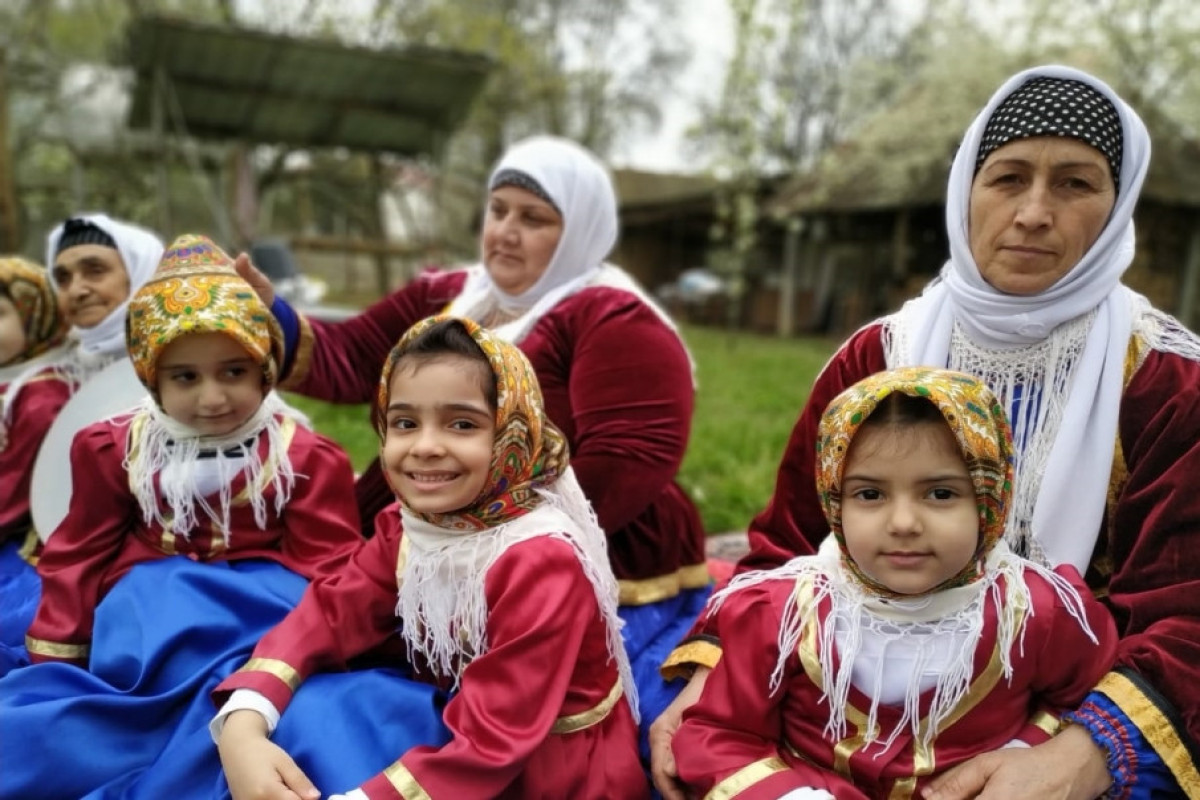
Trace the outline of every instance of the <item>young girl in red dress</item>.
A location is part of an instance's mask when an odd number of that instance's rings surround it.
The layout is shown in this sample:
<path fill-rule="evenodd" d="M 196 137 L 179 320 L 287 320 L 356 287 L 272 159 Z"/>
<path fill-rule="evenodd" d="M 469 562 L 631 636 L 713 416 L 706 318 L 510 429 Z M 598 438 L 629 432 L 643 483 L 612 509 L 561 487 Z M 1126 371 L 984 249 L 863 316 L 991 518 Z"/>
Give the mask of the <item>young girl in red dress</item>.
<path fill-rule="evenodd" d="M 40 445 L 60 409 L 71 395 L 71 384 L 54 365 L 67 329 L 45 270 L 41 266 L 17 257 L 0 258 L 0 676 L 28 661 L 24 648 L 24 636 L 37 605 L 41 585 L 34 569 L 38 540 L 32 528 L 29 497 L 31 477 Z"/>
<path fill-rule="evenodd" d="M 316 791 L 341 791 L 354 798 L 494 797 L 511 798 L 636 798 L 648 796 L 648 784 L 638 759 L 635 691 L 620 634 L 616 583 L 605 552 L 605 538 L 569 467 L 565 438 L 546 418 L 536 376 L 522 352 L 471 321 L 444 317 L 424 320 L 409 330 L 385 362 L 376 412 L 382 464 L 399 501 L 378 515 L 375 535 L 338 574 L 313 583 L 299 607 L 261 641 L 249 663 L 219 687 L 215 697 L 224 704 L 213 726 L 233 797 L 317 797 Z M 267 741 L 278 723 L 280 733 L 306 696 L 321 693 L 314 672 L 347 669 L 355 658 L 397 644 L 414 683 L 431 683 L 450 691 L 443 718 L 449 735 L 436 743 L 415 744 L 406 728 L 417 722 L 401 712 L 329 707 L 318 714 L 309 710 L 300 737 L 319 748 L 301 757 L 289 743 Z M 402 688 L 358 691 L 363 706 L 392 703 Z M 375 763 L 350 770 L 337 768 L 366 749 L 377 755 Z M 360 687 L 355 672 L 332 677 Z M 348 727 L 353 741 L 328 732 Z"/>
<path fill-rule="evenodd" d="M 723 654 L 672 742 L 680 777 L 701 794 L 750 800 L 853 800 L 918 797 L 932 777 L 979 753 L 1043 743 L 1110 667 L 1116 648 L 1115 623 L 1069 564 L 1054 572 L 1015 555 L 1002 540 L 1012 489 L 1012 447 L 1005 415 L 990 389 L 964 373 L 911 366 L 875 374 L 835 397 L 821 418 L 816 457 L 818 491 L 831 531 L 816 555 L 799 557 L 776 569 L 744 573 L 714 597 Z"/>
<path fill-rule="evenodd" d="M 0 771 L 0 796 L 58 798 L 101 796 L 144 798 L 209 797 L 220 767 L 208 737 L 208 693 L 245 660 L 260 637 L 295 607 L 309 580 L 338 568 L 362 542 L 349 460 L 339 446 L 309 430 L 273 391 L 281 346 L 278 330 L 253 291 L 232 271 L 230 258 L 204 237 L 183 236 L 165 253 L 158 270 L 128 303 L 128 347 L 134 370 L 150 395 L 140 406 L 83 428 L 73 440 L 70 462 L 73 487 L 67 517 L 48 537 L 38 565 L 43 584 L 41 602 L 26 639 L 33 664 L 13 671 L 0 682 L 0 737 L 5 743 L 5 768 Z"/>

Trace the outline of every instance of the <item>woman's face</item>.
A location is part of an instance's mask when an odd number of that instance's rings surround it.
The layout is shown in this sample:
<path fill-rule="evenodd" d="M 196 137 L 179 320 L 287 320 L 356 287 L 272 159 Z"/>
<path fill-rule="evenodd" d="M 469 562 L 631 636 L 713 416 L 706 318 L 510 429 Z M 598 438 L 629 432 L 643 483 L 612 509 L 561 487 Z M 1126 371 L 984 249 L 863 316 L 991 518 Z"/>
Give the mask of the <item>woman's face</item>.
<path fill-rule="evenodd" d="M 120 255 L 114 248 L 96 244 L 81 244 L 65 249 L 56 256 L 52 273 L 60 309 L 70 325 L 85 329 L 96 327 L 130 296 L 130 280 Z"/>
<path fill-rule="evenodd" d="M 989 154 L 972 184 L 969 207 L 969 240 L 971 252 L 984 280 L 1002 293 L 1034 296 L 1053 285 L 1076 265 L 1102 232 L 1115 202 L 1116 193 L 1108 162 L 1100 151 L 1074 138 L 1037 137 L 1012 141 Z"/>
<path fill-rule="evenodd" d="M 489 275 L 500 290 L 510 295 L 518 295 L 532 287 L 546 270 L 557 247 L 563 231 L 563 218 L 552 205 L 526 190 L 511 186 L 502 186 L 493 191 L 490 196 L 481 238 L 482 258 Z"/>

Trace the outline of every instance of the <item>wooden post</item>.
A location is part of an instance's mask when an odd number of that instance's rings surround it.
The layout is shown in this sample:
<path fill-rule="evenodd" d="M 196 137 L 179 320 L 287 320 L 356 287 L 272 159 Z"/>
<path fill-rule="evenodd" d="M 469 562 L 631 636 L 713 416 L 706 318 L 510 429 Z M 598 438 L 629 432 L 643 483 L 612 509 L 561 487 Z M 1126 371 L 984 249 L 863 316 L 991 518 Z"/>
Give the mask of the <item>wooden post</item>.
<path fill-rule="evenodd" d="M 1196 220 L 1198 224 L 1193 225 L 1186 256 L 1185 266 L 1180 296 L 1180 303 L 1177 313 L 1180 321 L 1190 329 L 1195 330 L 1200 322 L 1197 312 L 1197 301 L 1200 294 L 1200 220 Z"/>
<path fill-rule="evenodd" d="M 165 120 L 165 107 L 167 87 L 167 81 L 164 69 L 161 65 L 157 65 L 154 70 L 152 98 L 152 127 L 155 145 L 156 162 L 157 206 L 159 211 L 158 234 L 169 242 L 174 236 L 171 209 L 170 184 L 168 171 Z"/>
<path fill-rule="evenodd" d="M 386 238 L 386 224 L 383 211 L 382 196 L 384 179 L 382 163 L 378 154 L 374 153 L 369 156 L 371 175 L 371 199 L 373 204 L 374 236 L 382 242 Z M 377 283 L 377 290 L 380 298 L 387 296 L 391 290 L 390 262 L 386 251 L 382 247 L 375 255 Z"/>
<path fill-rule="evenodd" d="M 795 312 L 796 276 L 800 234 L 802 225 L 801 220 L 790 216 L 785 222 L 785 235 L 780 287 L 779 306 L 777 324 L 777 335 L 784 338 L 793 336 L 795 331 Z"/>
<path fill-rule="evenodd" d="M 0 252 L 14 253 L 20 251 L 22 242 L 19 222 L 15 188 L 14 166 L 8 126 L 7 52 L 0 47 Z"/>

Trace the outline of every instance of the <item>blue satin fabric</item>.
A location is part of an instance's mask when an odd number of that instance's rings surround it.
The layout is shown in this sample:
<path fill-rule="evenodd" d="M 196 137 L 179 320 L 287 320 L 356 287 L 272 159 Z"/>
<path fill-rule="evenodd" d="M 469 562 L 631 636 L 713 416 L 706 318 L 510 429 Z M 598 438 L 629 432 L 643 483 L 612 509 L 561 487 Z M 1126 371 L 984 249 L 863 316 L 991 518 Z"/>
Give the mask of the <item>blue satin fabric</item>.
<path fill-rule="evenodd" d="M 660 676 L 659 667 L 689 631 L 702 610 L 711 592 L 711 586 L 683 591 L 675 597 L 642 606 L 621 606 L 618 613 L 626 622 L 623 632 L 626 648 L 632 664 L 634 679 L 639 691 L 639 748 L 644 764 L 649 765 L 648 728 L 685 686 L 683 679 L 667 682 Z"/>
<path fill-rule="evenodd" d="M 211 798 L 220 782 L 220 763 L 206 726 L 215 712 L 209 694 L 218 682 L 245 663 L 259 638 L 297 604 L 308 581 L 278 564 L 260 561 L 199 564 L 182 557 L 172 557 L 134 567 L 97 606 L 89 671 L 61 663 L 37 664 L 16 669 L 0 680 L 0 733 L 4 765 L 0 772 L 0 798 Z"/>
<path fill-rule="evenodd" d="M 21 558 L 19 552 L 22 542 L 18 539 L 11 539 L 0 545 L 0 678 L 17 667 L 30 664 L 24 642 L 26 632 L 33 619 L 40 598 L 41 582 L 34 567 Z"/>

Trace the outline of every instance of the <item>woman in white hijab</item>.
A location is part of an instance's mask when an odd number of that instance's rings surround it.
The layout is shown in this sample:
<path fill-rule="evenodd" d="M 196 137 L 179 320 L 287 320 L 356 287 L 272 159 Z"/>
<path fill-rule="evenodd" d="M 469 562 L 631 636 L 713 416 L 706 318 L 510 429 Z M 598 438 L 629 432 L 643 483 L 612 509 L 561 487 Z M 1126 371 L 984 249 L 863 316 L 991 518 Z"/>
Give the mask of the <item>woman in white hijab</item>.
<path fill-rule="evenodd" d="M 576 474 L 608 537 L 608 554 L 619 581 L 626 642 L 640 683 L 642 719 L 653 719 L 672 695 L 654 669 L 696 616 L 709 590 L 702 525 L 695 507 L 674 480 L 688 442 L 695 388 L 690 357 L 674 325 L 623 270 L 605 261 L 619 235 L 616 198 L 609 173 L 593 154 L 568 140 L 537 135 L 511 146 L 490 174 L 480 245 L 480 262 L 468 268 L 425 274 L 352 319 L 338 324 L 306 319 L 273 295 L 269 283 L 242 258 L 240 269 L 269 303 L 285 331 L 289 347 L 283 388 L 334 402 L 359 403 L 373 400 L 385 356 L 408 327 L 422 318 L 443 311 L 473 319 L 521 348 L 533 364 L 544 395 L 548 416 L 567 435 Z M 392 496 L 375 463 L 358 482 L 360 512 L 367 527 Z"/>
<path fill-rule="evenodd" d="M 156 235 L 140 227 L 113 219 L 103 214 L 86 214 L 69 218 L 52 230 L 48 237 L 47 261 L 63 313 L 70 325 L 72 336 L 77 344 L 65 365 L 80 384 L 112 361 L 125 356 L 125 317 L 129 299 L 153 274 L 164 251 L 163 243 Z"/>
<path fill-rule="evenodd" d="M 1121 638 L 1116 663 L 1064 725 L 1052 740 L 1033 749 L 987 753 L 936 780 L 924 800 L 976 797 L 1149 797 L 1155 791 L 1200 796 L 1200 720 L 1195 700 L 1200 668 L 1200 501 L 1193 487 L 1200 470 L 1200 339 L 1120 282 L 1135 256 L 1133 210 L 1149 165 L 1150 139 L 1140 118 L 1112 89 L 1086 72 L 1049 65 L 1021 72 L 1003 83 L 966 132 L 950 172 L 946 215 L 951 255 L 937 279 L 898 312 L 866 326 L 847 341 L 822 372 L 788 443 L 771 503 L 751 524 L 751 551 L 738 570 L 770 566 L 793 554 L 812 553 L 827 532 L 814 485 L 814 441 L 821 409 L 845 387 L 877 371 L 910 364 L 946 367 L 977 375 L 997 394 L 1011 415 L 1017 452 L 1013 510 L 1004 536 L 1014 550 L 1046 566 L 1073 565 L 1114 612 Z M 670 668 L 698 667 L 689 686 L 654 728 L 656 784 L 671 795 L 669 738 L 716 657 L 698 658 L 680 648 L 668 662 Z"/>

